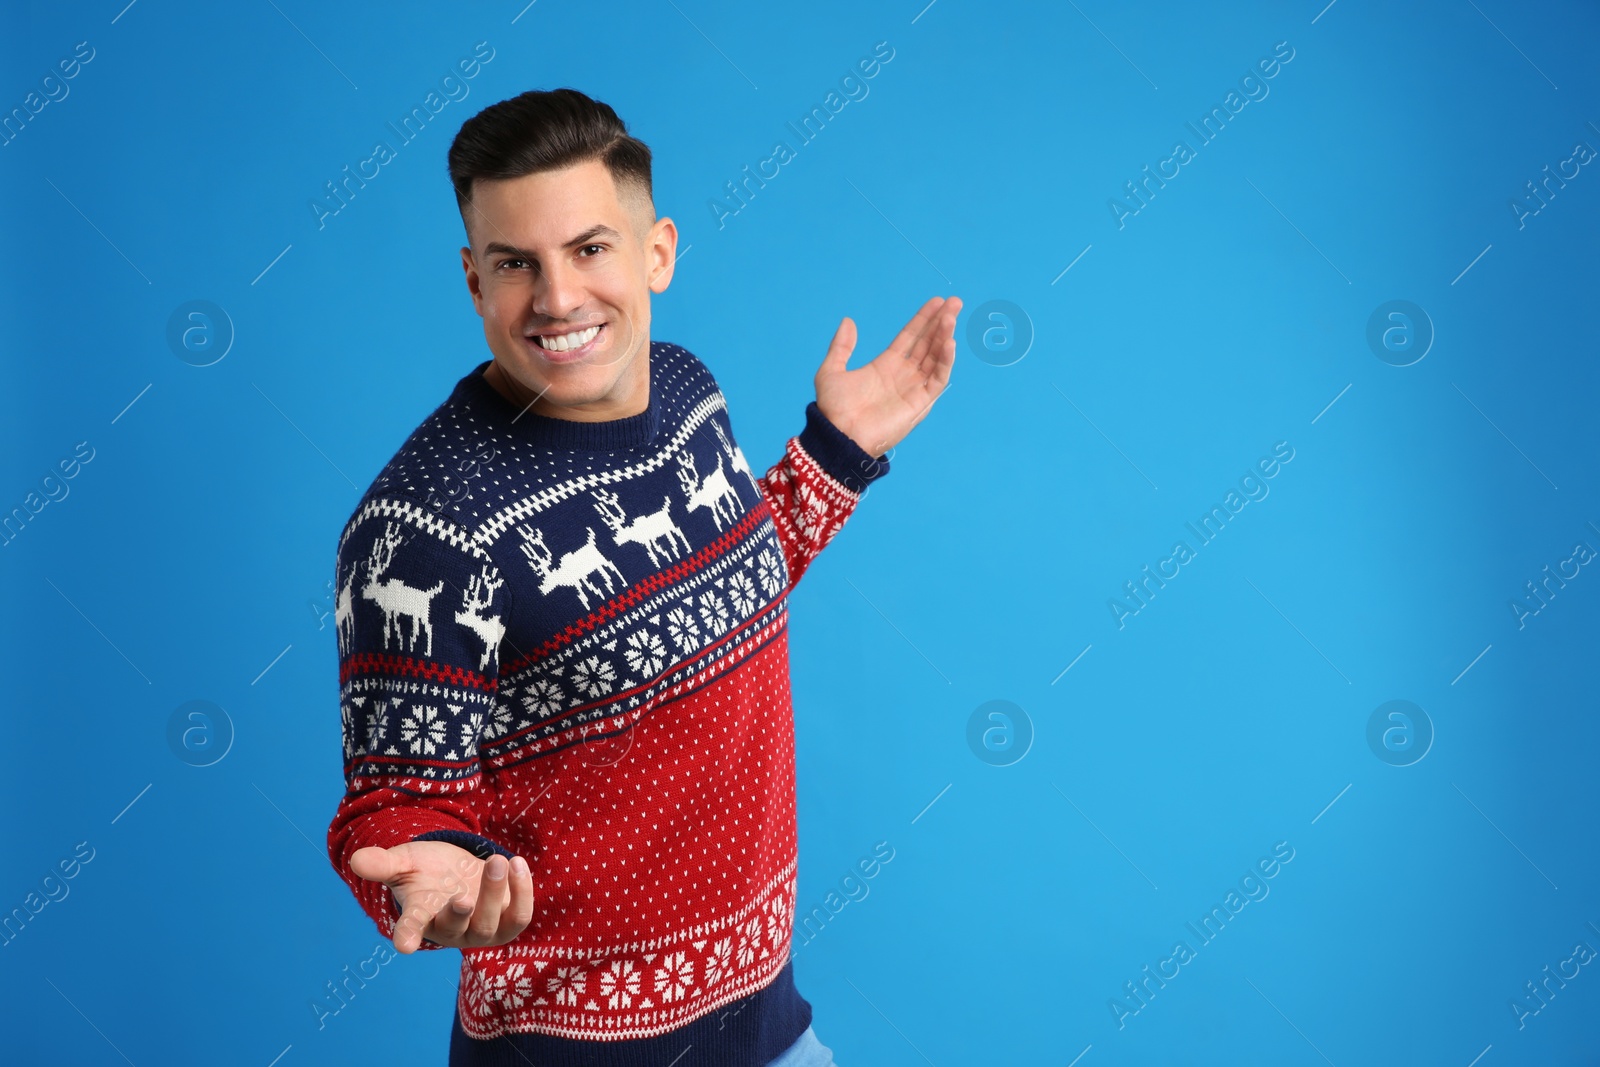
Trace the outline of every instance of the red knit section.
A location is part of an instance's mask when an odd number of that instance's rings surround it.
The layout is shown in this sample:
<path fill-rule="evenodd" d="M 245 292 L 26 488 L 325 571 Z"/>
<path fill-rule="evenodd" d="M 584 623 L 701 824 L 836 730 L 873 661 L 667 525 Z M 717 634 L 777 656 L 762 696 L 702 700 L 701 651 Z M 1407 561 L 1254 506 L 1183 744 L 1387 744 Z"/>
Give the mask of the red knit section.
<path fill-rule="evenodd" d="M 484 834 L 532 860 L 536 871 L 534 917 L 529 927 L 507 946 L 464 951 L 460 986 L 463 1029 L 476 1038 L 520 1030 L 597 1040 L 660 1034 L 769 984 L 788 957 L 795 901 L 796 843 L 792 716 L 785 629 L 748 658 L 722 655 L 709 666 L 722 670 L 716 684 L 698 689 L 635 726 L 625 757 L 603 766 L 590 765 L 575 751 L 499 771 L 495 795 L 485 803 Z"/>

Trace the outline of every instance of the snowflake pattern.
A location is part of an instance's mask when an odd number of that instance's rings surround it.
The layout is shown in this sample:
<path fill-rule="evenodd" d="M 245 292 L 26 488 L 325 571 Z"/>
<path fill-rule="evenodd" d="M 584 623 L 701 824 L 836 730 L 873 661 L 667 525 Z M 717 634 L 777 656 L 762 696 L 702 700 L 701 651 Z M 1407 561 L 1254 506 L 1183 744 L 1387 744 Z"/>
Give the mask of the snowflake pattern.
<path fill-rule="evenodd" d="M 704 980 L 707 987 L 715 987 L 731 970 L 733 938 L 729 937 L 715 942 L 704 960 Z"/>
<path fill-rule="evenodd" d="M 372 715 L 367 724 L 367 753 L 382 753 L 388 736 L 390 722 L 389 717 L 381 712 Z M 395 754 L 391 747 L 386 754 Z"/>
<path fill-rule="evenodd" d="M 767 929 L 768 941 L 775 946 L 782 943 L 792 932 L 792 913 L 788 896 L 779 893 L 770 899 L 767 906 Z"/>
<path fill-rule="evenodd" d="M 655 971 L 655 989 L 664 1003 L 684 998 L 693 984 L 694 961 L 689 959 L 686 952 L 679 951 L 667 955 L 663 961 L 663 966 Z"/>
<path fill-rule="evenodd" d="M 504 972 L 496 975 L 490 981 L 486 994 L 486 999 L 512 1010 L 520 1009 L 532 994 L 532 978 L 525 974 L 526 966 L 520 962 L 508 966 Z"/>
<path fill-rule="evenodd" d="M 607 1006 L 613 1009 L 631 1007 L 632 998 L 638 994 L 640 983 L 640 976 L 631 960 L 613 960 L 600 974 L 600 994 L 607 998 Z"/>
<path fill-rule="evenodd" d="M 486 998 L 487 986 L 483 976 L 477 969 L 470 970 L 471 979 L 462 983 L 460 989 L 459 1008 L 464 1016 L 488 1019 L 493 1013 L 493 1008 Z"/>
<path fill-rule="evenodd" d="M 462 747 L 469 752 L 476 748 L 480 738 L 480 731 L 484 717 L 481 711 L 474 710 L 468 714 L 466 720 L 462 725 Z"/>
<path fill-rule="evenodd" d="M 687 651 L 698 645 L 700 633 L 699 625 L 690 610 L 682 605 L 672 609 L 667 616 L 667 626 L 669 635 L 681 650 Z"/>
<path fill-rule="evenodd" d="M 341 735 L 344 740 L 344 748 L 347 758 L 354 752 L 354 714 L 351 700 L 340 700 L 341 726 Z"/>
<path fill-rule="evenodd" d="M 733 574 L 729 579 L 727 585 L 729 596 L 733 604 L 734 612 L 740 617 L 747 617 L 754 612 L 757 601 L 757 596 L 754 583 L 746 571 L 742 570 Z"/>
<path fill-rule="evenodd" d="M 562 710 L 566 705 L 566 695 L 559 681 L 547 675 L 541 675 L 530 682 L 521 696 L 521 700 L 525 708 L 537 718 L 543 718 Z"/>
<path fill-rule="evenodd" d="M 611 662 L 595 654 L 575 666 L 573 674 L 573 684 L 578 693 L 592 698 L 602 696 L 611 691 L 617 676 L 616 670 Z"/>
<path fill-rule="evenodd" d="M 759 554 L 756 562 L 758 578 L 767 596 L 775 596 L 783 586 L 784 580 L 780 573 L 780 563 L 777 555 L 771 548 L 763 548 Z"/>
<path fill-rule="evenodd" d="M 756 958 L 760 946 L 762 930 L 762 917 L 758 914 L 752 916 L 740 926 L 738 931 L 737 962 L 741 968 L 748 967 Z"/>
<path fill-rule="evenodd" d="M 501 737 L 510 731 L 515 715 L 514 710 L 508 702 L 502 701 L 497 701 L 493 708 L 488 729 L 485 734 L 490 737 Z"/>
<path fill-rule="evenodd" d="M 409 745 L 414 753 L 425 755 L 435 755 L 438 747 L 446 742 L 447 722 L 441 717 L 438 709 L 430 706 L 413 705 L 413 715 L 402 722 L 401 739 Z"/>
<path fill-rule="evenodd" d="M 803 540 L 817 542 L 823 538 L 823 526 L 828 516 L 829 509 L 827 503 L 818 496 L 807 483 L 801 483 L 798 488 L 797 499 L 800 505 L 794 516 L 795 529 Z"/>
<path fill-rule="evenodd" d="M 640 629 L 629 635 L 625 655 L 629 670 L 646 679 L 653 677 L 662 670 L 666 662 L 666 647 L 658 635 L 647 629 Z"/>
<path fill-rule="evenodd" d="M 560 1005 L 572 1006 L 577 1004 L 579 995 L 584 993 L 586 982 L 582 966 L 563 966 L 558 968 L 556 974 L 547 979 L 548 991 L 555 994 L 555 1002 Z"/>
<path fill-rule="evenodd" d="M 726 602 L 716 590 L 707 588 L 700 597 L 700 618 L 713 636 L 720 636 L 728 629 L 730 620 Z"/>

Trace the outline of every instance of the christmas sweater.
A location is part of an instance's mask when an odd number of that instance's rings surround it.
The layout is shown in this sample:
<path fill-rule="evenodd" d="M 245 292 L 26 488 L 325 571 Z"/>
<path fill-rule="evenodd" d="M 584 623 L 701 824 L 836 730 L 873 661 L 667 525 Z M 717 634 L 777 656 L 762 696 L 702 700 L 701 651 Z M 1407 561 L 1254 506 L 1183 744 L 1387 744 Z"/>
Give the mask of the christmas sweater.
<path fill-rule="evenodd" d="M 330 861 L 382 934 L 392 938 L 399 912 L 389 888 L 349 870 L 356 849 L 422 840 L 449 841 L 480 856 L 522 854 L 531 866 L 535 902 L 530 926 L 505 946 L 463 949 L 450 1064 L 753 1066 L 775 1059 L 811 1024 L 811 1006 L 795 989 L 789 955 L 796 895 L 797 848 L 793 734 L 787 643 L 787 595 L 889 463 L 867 453 L 810 404 L 779 462 L 756 477 L 734 438 L 723 394 L 705 364 L 680 346 L 651 342 L 648 410 L 619 420 L 585 423 L 521 411 L 484 380 L 480 363 L 414 431 L 361 498 L 338 539 L 336 620 L 345 789 L 327 834 Z"/>

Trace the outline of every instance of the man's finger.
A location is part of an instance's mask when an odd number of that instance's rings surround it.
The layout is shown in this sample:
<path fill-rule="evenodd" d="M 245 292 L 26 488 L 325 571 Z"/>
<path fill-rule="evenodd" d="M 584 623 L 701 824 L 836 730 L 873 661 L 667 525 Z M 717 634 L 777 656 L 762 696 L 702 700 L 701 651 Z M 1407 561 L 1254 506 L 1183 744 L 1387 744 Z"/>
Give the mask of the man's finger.
<path fill-rule="evenodd" d="M 962 305 L 960 297 L 951 297 L 944 304 L 936 323 L 936 327 L 931 333 L 930 353 L 934 358 L 935 364 L 947 364 L 953 361 L 955 349 L 954 330 Z"/>
<path fill-rule="evenodd" d="M 459 946 L 467 930 L 475 909 L 475 891 L 462 886 L 447 894 L 441 894 L 439 904 L 432 918 L 431 932 L 427 936 L 442 944 Z"/>
<path fill-rule="evenodd" d="M 948 302 L 946 298 L 936 297 L 939 303 L 923 322 L 921 329 L 904 355 L 906 362 L 919 369 L 925 364 L 930 353 L 935 351 L 939 338 L 944 334 Z"/>
<path fill-rule="evenodd" d="M 503 944 L 517 936 L 531 921 L 534 905 L 531 871 L 525 858 L 518 856 L 511 861 L 508 877 L 510 899 L 508 907 L 502 912 L 494 943 Z"/>
<path fill-rule="evenodd" d="M 396 923 L 393 941 L 397 950 L 403 953 L 411 953 L 420 949 L 422 938 L 435 932 L 431 927 L 438 906 L 446 901 L 444 893 L 410 892 L 403 904 L 401 916 Z"/>
<path fill-rule="evenodd" d="M 954 327 L 963 303 L 959 297 L 949 297 L 941 307 L 940 326 L 938 332 L 939 338 L 953 337 Z"/>
<path fill-rule="evenodd" d="M 500 916 L 509 894 L 508 880 L 509 862 L 504 856 L 493 854 L 484 862 L 474 909 L 471 913 L 467 931 L 467 940 L 469 945 L 480 946 L 493 943 L 500 923 Z"/>
<path fill-rule="evenodd" d="M 938 315 L 930 320 L 911 354 L 915 356 L 916 370 L 928 377 L 938 377 L 940 368 L 953 360 L 955 344 L 953 337 L 955 324 L 961 307 L 960 297 L 950 297 L 942 304 Z"/>
<path fill-rule="evenodd" d="M 943 297 L 934 297 L 927 301 L 897 335 L 887 350 L 902 355 L 907 355 L 924 330 L 927 324 L 944 301 Z"/>

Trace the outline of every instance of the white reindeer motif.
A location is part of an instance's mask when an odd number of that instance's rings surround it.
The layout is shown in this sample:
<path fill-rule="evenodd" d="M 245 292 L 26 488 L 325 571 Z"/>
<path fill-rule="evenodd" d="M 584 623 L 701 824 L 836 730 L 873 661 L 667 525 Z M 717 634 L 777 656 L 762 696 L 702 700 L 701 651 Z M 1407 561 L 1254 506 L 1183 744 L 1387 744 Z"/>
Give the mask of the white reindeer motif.
<path fill-rule="evenodd" d="M 506 628 L 500 617 L 485 617 L 480 614 L 491 606 L 495 593 L 504 583 L 504 579 L 494 579 L 486 566 L 480 576 L 472 576 L 464 593 L 462 610 L 455 613 L 454 620 L 472 631 L 484 643 L 485 648 L 480 661 L 480 671 L 487 670 L 492 654 L 497 651 Z"/>
<path fill-rule="evenodd" d="M 594 495 L 597 501 L 595 506 L 610 529 L 618 545 L 629 543 L 642 544 L 646 549 L 652 565 L 658 568 L 662 565 L 657 553 L 657 541 L 665 537 L 666 543 L 661 552 L 666 559 L 678 558 L 677 542 L 682 541 L 683 551 L 688 552 L 691 546 L 687 538 L 670 517 L 671 497 L 664 497 L 663 507 L 655 513 L 637 516 L 629 523 L 616 492 L 597 490 Z"/>
<path fill-rule="evenodd" d="M 732 456 L 732 468 L 735 472 L 742 471 L 751 482 L 759 493 L 760 487 L 741 448 L 732 443 L 727 432 L 723 428 L 720 422 L 712 420 L 712 426 L 722 446 Z"/>
<path fill-rule="evenodd" d="M 723 525 L 723 509 L 727 509 L 729 522 L 734 521 L 738 516 L 741 503 L 740 499 L 727 480 L 722 453 L 718 454 L 717 469 L 706 476 L 703 482 L 698 479 L 693 455 L 686 451 L 678 453 L 680 483 L 688 498 L 686 510 L 691 512 L 698 508 L 710 508 L 719 531 Z"/>
<path fill-rule="evenodd" d="M 625 583 L 624 575 L 598 549 L 594 530 L 589 526 L 587 543 L 574 550 L 563 554 L 559 563 L 552 567 L 553 553 L 544 542 L 542 530 L 534 530 L 524 525 L 517 528 L 523 542 L 520 547 L 532 567 L 541 577 L 540 594 L 548 594 L 559 585 L 573 588 L 578 594 L 585 610 L 589 608 L 588 591 L 592 591 L 598 599 L 601 593 L 597 585 L 590 581 L 590 575 L 599 572 L 608 593 L 614 590 L 611 576 L 614 572 L 619 582 Z"/>
<path fill-rule="evenodd" d="M 431 642 L 433 633 L 430 616 L 431 599 L 443 589 L 443 579 L 430 589 L 411 587 L 399 579 L 380 580 L 393 561 L 394 550 L 404 541 L 400 528 L 394 522 L 387 522 L 381 541 L 375 539 L 368 562 L 368 580 L 362 590 L 362 597 L 373 601 L 385 612 L 384 643 L 388 646 L 392 629 L 398 642 L 404 639 L 404 631 L 400 623 L 402 614 L 412 620 L 411 636 L 405 647 L 414 651 L 419 632 L 426 632 L 427 638 L 424 655 L 431 656 Z"/>
<path fill-rule="evenodd" d="M 336 619 L 336 631 L 341 652 L 350 646 L 354 633 L 353 588 L 359 565 L 354 565 L 349 570 L 337 596 L 335 613 Z"/>

